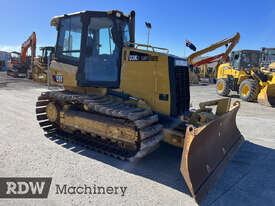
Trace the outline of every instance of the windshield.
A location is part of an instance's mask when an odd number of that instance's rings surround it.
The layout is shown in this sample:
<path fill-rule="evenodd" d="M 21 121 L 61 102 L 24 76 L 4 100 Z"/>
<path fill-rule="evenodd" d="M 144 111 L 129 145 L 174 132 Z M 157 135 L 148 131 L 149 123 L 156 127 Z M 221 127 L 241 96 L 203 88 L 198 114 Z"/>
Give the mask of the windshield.
<path fill-rule="evenodd" d="M 19 58 L 21 56 L 17 53 L 11 53 L 11 58 Z"/>
<path fill-rule="evenodd" d="M 86 45 L 86 49 L 85 68 L 84 67 L 86 81 L 99 82 L 114 82 L 118 81 L 119 75 L 120 60 L 123 43 L 130 40 L 129 29 L 128 23 L 119 19 L 117 19 L 106 17 L 91 17 L 90 22 L 88 26 L 88 32 Z"/>
<path fill-rule="evenodd" d="M 18 53 L 11 52 L 13 53 L 10 53 L 9 57 L 9 61 L 19 61 L 20 57 L 20 54 Z"/>
<path fill-rule="evenodd" d="M 80 55 L 81 39 L 82 25 L 80 16 L 71 16 L 73 17 L 65 18 L 61 19 L 59 27 L 59 36 L 57 46 L 57 50 L 56 55 L 61 58 L 69 60 L 78 62 L 79 60 Z"/>
<path fill-rule="evenodd" d="M 275 61 L 275 49 L 265 49 L 264 52 L 264 62 L 270 63 Z"/>
<path fill-rule="evenodd" d="M 243 52 L 242 55 L 241 64 L 242 64 L 241 66 L 246 68 L 250 68 L 254 66 L 254 67 L 258 67 L 260 62 L 260 52 Z"/>

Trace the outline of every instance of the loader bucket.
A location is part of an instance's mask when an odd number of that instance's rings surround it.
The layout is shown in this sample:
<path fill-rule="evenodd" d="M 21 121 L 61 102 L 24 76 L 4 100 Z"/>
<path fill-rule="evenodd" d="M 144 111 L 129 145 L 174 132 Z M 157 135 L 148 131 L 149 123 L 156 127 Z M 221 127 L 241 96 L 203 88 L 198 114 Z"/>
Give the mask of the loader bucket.
<path fill-rule="evenodd" d="M 240 106 L 240 102 L 235 102 L 233 106 L 229 111 L 218 118 L 201 127 L 196 128 L 192 125 L 187 127 L 181 163 L 181 172 L 192 195 L 199 204 L 202 201 L 209 191 L 214 185 L 216 181 L 222 173 L 226 165 L 231 159 L 242 143 L 244 139 L 236 125 L 236 115 Z"/>
<path fill-rule="evenodd" d="M 267 106 L 275 107 L 275 84 L 268 84 L 262 89 L 261 89 L 260 93 L 258 95 L 258 101 L 259 103 L 264 105 Z"/>

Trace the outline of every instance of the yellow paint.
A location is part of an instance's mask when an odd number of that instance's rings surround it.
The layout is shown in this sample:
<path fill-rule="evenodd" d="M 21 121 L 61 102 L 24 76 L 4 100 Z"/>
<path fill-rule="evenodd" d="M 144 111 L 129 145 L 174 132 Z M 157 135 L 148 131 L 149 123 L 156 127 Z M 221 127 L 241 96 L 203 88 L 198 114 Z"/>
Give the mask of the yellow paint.
<path fill-rule="evenodd" d="M 222 91 L 224 89 L 224 85 L 223 82 L 219 82 L 217 86 L 218 91 Z"/>
<path fill-rule="evenodd" d="M 55 85 L 64 86 L 65 90 L 66 88 L 67 87 L 77 87 L 76 74 L 78 69 L 77 66 L 75 66 L 68 64 L 63 63 L 52 60 L 50 66 L 50 73 L 51 85 Z M 58 83 L 54 81 L 53 82 L 52 76 L 54 75 L 62 75 L 63 77 L 63 83 Z"/>
<path fill-rule="evenodd" d="M 251 74 L 247 74 L 246 72 L 242 70 L 238 70 L 234 68 L 228 63 L 225 64 L 221 64 L 218 69 L 217 78 L 218 79 L 222 79 L 220 78 L 227 79 L 229 75 L 233 77 L 233 78 L 238 80 L 237 83 L 239 86 L 241 83 L 241 82 L 249 78 L 251 78 Z M 256 68 L 252 68 L 252 70 L 254 69 L 258 69 Z"/>
<path fill-rule="evenodd" d="M 54 122 L 56 122 L 58 119 L 58 114 L 59 112 L 56 107 L 54 103 L 52 102 L 48 104 L 46 108 L 46 113 L 49 120 L 49 121 Z"/>
<path fill-rule="evenodd" d="M 32 72 L 32 79 L 37 82 L 43 83 L 47 83 L 47 64 L 42 63 L 41 61 L 41 57 L 39 57 L 39 59 L 34 62 L 34 64 Z"/>
<path fill-rule="evenodd" d="M 246 84 L 244 84 L 241 89 L 242 95 L 244 96 L 248 96 L 250 92 L 250 89 L 248 85 Z"/>
<path fill-rule="evenodd" d="M 131 47 L 124 47 L 122 51 L 122 58 L 120 84 L 120 88 L 114 89 L 116 90 L 130 95 L 139 99 L 138 104 L 143 105 L 143 107 L 152 109 L 155 112 L 170 116 L 170 110 L 171 100 L 168 57 L 166 54 L 162 53 L 139 49 Z M 101 116 L 96 118 L 87 118 L 83 112 L 78 112 L 72 115 L 65 112 L 60 112 L 60 123 L 64 130 L 73 132 L 79 130 L 86 133 L 92 132 L 104 137 L 105 136 L 110 136 L 130 142 L 136 140 L 137 136 L 132 130 L 124 129 L 119 125 L 110 124 L 100 121 Z M 57 85 L 63 85 L 65 90 L 73 91 L 78 93 L 89 94 L 95 94 L 106 95 L 108 89 L 104 88 L 84 87 L 78 87 L 76 79 L 76 74 L 78 69 L 76 66 L 70 65 L 55 61 L 52 61 L 51 66 L 51 75 L 63 75 L 63 83 L 57 83 L 52 81 L 51 83 Z M 191 123 L 200 127 L 195 130 L 197 131 L 203 130 L 208 122 L 214 119 L 214 114 L 210 113 L 208 108 L 202 108 L 197 111 Z M 184 143 L 184 139 L 185 133 L 180 131 L 164 129 L 164 141 L 175 146 L 182 147 Z M 157 58 L 158 61 L 129 61 L 130 51 L 140 52 Z M 168 94 L 168 101 L 159 100 L 159 94 Z M 207 104 L 211 104 L 211 106 L 218 105 L 218 101 L 212 101 L 202 105 L 210 106 Z M 87 106 L 84 105 L 84 110 L 87 110 Z M 218 116 L 223 114 L 217 114 Z"/>
<path fill-rule="evenodd" d="M 218 79 L 222 78 L 227 79 L 230 74 L 233 78 L 238 80 L 237 83 L 239 85 L 245 80 L 251 78 L 256 79 L 260 88 L 260 93 L 259 93 L 257 98 L 259 103 L 264 103 L 262 104 L 268 105 L 267 104 L 263 102 L 270 102 L 271 99 L 275 99 L 275 72 L 270 71 L 266 70 L 263 68 L 257 68 L 255 67 L 250 69 L 250 70 L 249 74 L 242 70 L 237 70 L 233 68 L 230 64 L 221 64 L 218 69 L 218 73 L 217 77 Z M 254 71 L 259 69 L 267 76 L 267 80 L 268 81 L 264 82 L 256 75 Z M 241 94 L 242 92 L 243 96 L 248 96 L 250 91 L 250 90 L 248 85 L 244 85 L 241 89 Z M 217 85 L 217 89 L 222 88 Z"/>
<path fill-rule="evenodd" d="M 138 49 L 134 48 L 126 47 L 123 50 L 122 60 L 121 77 L 121 82 L 120 91 L 131 95 L 138 98 L 142 98 L 151 108 L 151 109 L 155 111 L 163 114 L 170 115 L 170 103 L 171 99 L 170 90 L 170 85 L 168 65 L 168 56 L 161 53 Z M 128 61 L 128 58 L 130 51 L 134 51 L 148 54 L 152 56 L 157 56 L 158 61 Z M 168 94 L 169 97 L 168 101 L 159 100 L 159 94 Z M 123 57 L 127 57 L 124 59 Z M 126 53 L 126 55 L 123 54 Z"/>
<path fill-rule="evenodd" d="M 168 67 L 168 56 L 162 53 L 155 52 L 128 47 L 124 47 L 122 53 L 123 53 L 122 57 L 121 78 L 120 88 L 115 90 L 129 94 L 134 97 L 140 98 L 155 111 L 163 114 L 170 115 L 170 103 L 171 99 L 170 88 L 169 72 Z M 94 93 L 104 95 L 106 95 L 107 89 L 103 88 L 83 87 L 78 87 L 76 79 L 77 67 L 59 62 L 55 61 L 51 61 L 51 75 L 63 75 L 63 83 L 59 83 L 53 82 L 51 77 L 51 84 L 56 85 L 61 85 L 67 90 L 76 92 L 81 93 Z M 144 53 L 157 57 L 159 61 L 128 61 L 128 58 L 130 51 L 134 51 Z M 168 94 L 168 101 L 159 100 L 159 94 Z"/>
<path fill-rule="evenodd" d="M 182 148 L 184 144 L 184 138 L 185 134 L 181 132 L 174 130 L 165 128 L 163 129 L 164 137 L 163 141 L 174 146 Z"/>
<path fill-rule="evenodd" d="M 131 143 L 137 141 L 138 135 L 134 127 L 129 127 L 125 124 L 116 122 L 117 121 L 112 121 L 112 118 L 101 116 L 103 115 L 98 115 L 90 113 L 76 111 L 70 110 L 62 111 L 63 115 L 60 119 L 60 123 L 65 130 L 68 129 L 72 132 L 80 130 L 88 133 L 95 134 L 105 137 L 122 140 Z"/>
<path fill-rule="evenodd" d="M 275 70 L 275 62 L 273 62 L 269 65 L 269 69 L 274 70 Z"/>

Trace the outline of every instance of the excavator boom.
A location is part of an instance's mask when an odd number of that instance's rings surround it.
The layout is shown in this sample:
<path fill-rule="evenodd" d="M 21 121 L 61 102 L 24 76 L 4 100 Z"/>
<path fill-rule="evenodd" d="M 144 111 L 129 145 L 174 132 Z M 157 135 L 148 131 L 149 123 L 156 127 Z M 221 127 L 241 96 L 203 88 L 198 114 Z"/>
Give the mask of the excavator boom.
<path fill-rule="evenodd" d="M 30 69 L 31 71 L 34 64 L 34 61 L 36 53 L 36 35 L 34 31 L 32 34 L 21 46 L 20 63 L 12 63 L 9 65 L 9 69 L 7 70 L 7 74 L 11 76 L 18 77 L 26 77 L 30 78 L 31 77 L 30 74 L 31 74 Z M 26 64 L 26 58 L 27 52 L 30 47 L 31 49 L 31 62 L 29 67 L 28 61 Z"/>
<path fill-rule="evenodd" d="M 31 59 L 33 64 L 34 60 L 34 59 L 36 55 L 36 34 L 34 31 L 31 36 L 21 45 L 21 63 L 24 64 L 25 62 L 28 49 L 31 47 Z"/>
<path fill-rule="evenodd" d="M 240 37 L 240 35 L 238 32 L 231 38 L 227 38 L 222 40 L 203 49 L 196 52 L 195 52 L 188 57 L 188 63 L 194 67 L 202 65 L 207 63 L 211 63 L 214 59 L 216 59 L 220 58 L 217 64 L 212 72 L 212 76 L 216 76 L 217 70 L 220 64 L 226 61 L 227 60 L 230 53 L 239 41 Z M 227 48 L 225 52 L 216 56 L 201 60 L 202 61 L 196 62 L 194 60 L 195 58 L 207 53 L 215 50 L 218 48 L 222 47 L 223 46 L 227 46 Z M 228 46 L 226 45 L 231 44 Z"/>
<path fill-rule="evenodd" d="M 193 60 L 197 57 L 209 52 L 213 51 L 220 47 L 227 45 L 230 43 L 230 45 L 227 49 L 222 58 L 222 61 L 226 60 L 227 57 L 236 45 L 238 42 L 240 38 L 240 34 L 237 32 L 235 36 L 231 38 L 227 38 L 220 41 L 216 43 L 211 45 L 208 47 L 203 49 L 196 52 L 195 52 L 188 57 L 188 63 L 193 65 L 196 63 Z"/>
<path fill-rule="evenodd" d="M 212 63 L 215 62 L 219 61 L 220 58 L 224 56 L 224 53 L 222 53 L 208 58 L 206 58 L 202 60 L 197 62 L 192 66 L 197 67 L 198 67 L 204 64 Z M 228 61 L 228 58 L 225 60 Z"/>

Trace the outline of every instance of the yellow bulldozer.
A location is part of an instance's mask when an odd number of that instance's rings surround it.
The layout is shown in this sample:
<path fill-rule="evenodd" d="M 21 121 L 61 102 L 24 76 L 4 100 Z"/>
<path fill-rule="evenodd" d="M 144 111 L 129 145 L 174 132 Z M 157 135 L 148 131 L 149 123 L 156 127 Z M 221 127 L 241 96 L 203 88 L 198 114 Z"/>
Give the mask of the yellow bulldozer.
<path fill-rule="evenodd" d="M 258 50 L 240 50 L 231 52 L 230 63 L 225 64 L 221 64 L 218 69 L 217 82 L 216 87 L 218 95 L 224 96 L 228 96 L 231 91 L 236 91 L 240 96 L 241 100 L 252 102 L 258 100 L 259 103 L 268 106 L 275 106 L 275 72 L 269 71 L 263 68 L 261 70 L 261 60 L 262 52 Z"/>
<path fill-rule="evenodd" d="M 46 46 L 44 47 L 40 47 L 41 54 L 42 55 L 35 59 L 34 64 L 32 71 L 32 79 L 37 82 L 46 83 L 47 83 L 48 79 L 48 60 L 52 58 L 52 55 L 54 51 L 54 47 L 50 46 Z"/>
<path fill-rule="evenodd" d="M 65 90 L 44 92 L 38 98 L 36 105 L 36 115 L 40 125 L 46 133 L 81 145 L 123 160 L 134 160 L 149 154 L 163 141 L 183 149 L 181 165 L 181 172 L 193 196 L 197 202 L 201 202 L 216 181 L 227 163 L 232 157 L 244 140 L 236 125 L 236 115 L 241 103 L 235 102 L 232 107 L 229 98 L 201 103 L 198 110 L 190 110 L 190 98 L 188 66 L 186 59 L 169 54 L 167 49 L 135 43 L 135 14 L 133 10 L 128 16 L 117 10 L 110 11 L 86 11 L 54 17 L 51 21 L 51 25 L 56 27 L 58 33 L 55 56 L 50 65 L 51 84 L 63 86 Z M 215 111 L 210 107 L 215 107 Z"/>

